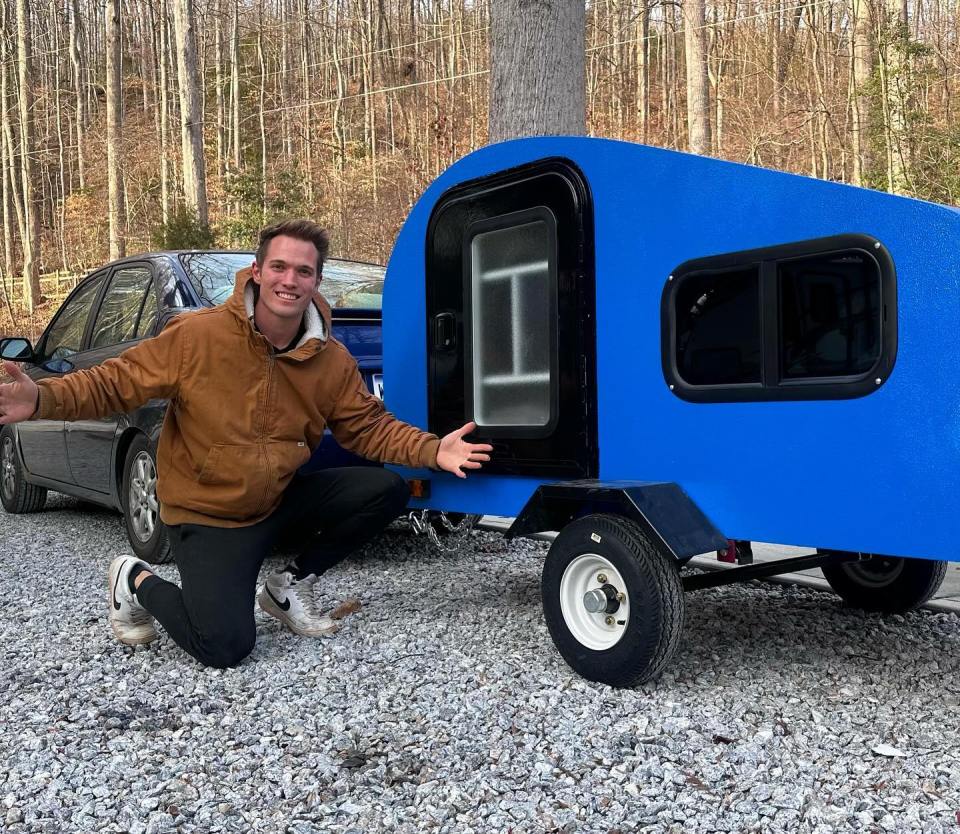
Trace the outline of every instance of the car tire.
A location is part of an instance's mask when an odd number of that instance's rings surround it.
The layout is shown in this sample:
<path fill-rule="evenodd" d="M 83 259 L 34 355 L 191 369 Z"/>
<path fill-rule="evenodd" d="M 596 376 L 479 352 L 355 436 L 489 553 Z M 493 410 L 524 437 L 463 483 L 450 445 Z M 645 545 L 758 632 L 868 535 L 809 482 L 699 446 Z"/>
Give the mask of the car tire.
<path fill-rule="evenodd" d="M 944 580 L 948 564 L 942 561 L 873 555 L 869 560 L 826 565 L 820 569 L 833 590 L 849 605 L 871 612 L 894 614 L 904 613 L 920 606 L 932 598 Z M 833 551 L 819 551 L 826 554 Z"/>
<path fill-rule="evenodd" d="M 575 671 L 587 679 L 625 688 L 650 681 L 660 675 L 674 655 L 682 635 L 685 612 L 682 585 L 677 560 L 652 543 L 638 524 L 622 517 L 598 513 L 575 520 L 560 531 L 546 556 L 541 585 L 545 621 L 558 651 Z M 588 611 L 586 595 L 598 592 L 605 596 L 605 608 L 600 611 Z"/>
<path fill-rule="evenodd" d="M 122 493 L 121 501 L 128 539 L 136 556 L 149 564 L 163 564 L 171 561 L 171 555 L 167 528 L 160 518 L 160 507 L 156 492 L 157 472 L 155 451 L 153 445 L 145 435 L 138 434 L 128 447 L 123 470 Z"/>
<path fill-rule="evenodd" d="M 15 431 L 9 426 L 0 430 L 0 502 L 8 513 L 15 514 L 38 512 L 44 508 L 47 497 L 47 489 L 28 483 L 25 479 L 22 465 L 17 452 Z"/>

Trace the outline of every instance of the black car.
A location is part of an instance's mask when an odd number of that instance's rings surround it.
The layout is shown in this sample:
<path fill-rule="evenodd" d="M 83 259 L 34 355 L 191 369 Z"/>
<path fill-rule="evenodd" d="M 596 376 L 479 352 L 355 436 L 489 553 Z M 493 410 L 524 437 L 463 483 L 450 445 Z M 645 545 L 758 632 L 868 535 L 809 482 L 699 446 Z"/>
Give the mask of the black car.
<path fill-rule="evenodd" d="M 73 421 L 36 420 L 3 427 L 0 433 L 0 501 L 8 513 L 23 513 L 43 509 L 48 488 L 122 511 L 133 552 L 148 562 L 159 563 L 169 559 L 169 549 L 156 495 L 156 445 L 167 403 L 156 399 L 131 412 L 100 419 Z M 37 381 L 93 366 L 121 353 L 141 339 L 156 335 L 176 314 L 224 302 L 233 290 L 236 271 L 250 265 L 255 253 L 193 251 L 144 254 L 112 262 L 83 279 L 62 305 L 34 347 L 25 340 L 3 340 L 5 356 L 23 358 L 25 372 Z M 330 259 L 324 265 L 321 289 L 333 308 L 333 334 L 352 351 L 371 392 L 382 397 L 382 353 L 380 302 L 384 269 L 372 264 Z M 367 463 L 340 448 L 329 434 L 304 468 Z"/>

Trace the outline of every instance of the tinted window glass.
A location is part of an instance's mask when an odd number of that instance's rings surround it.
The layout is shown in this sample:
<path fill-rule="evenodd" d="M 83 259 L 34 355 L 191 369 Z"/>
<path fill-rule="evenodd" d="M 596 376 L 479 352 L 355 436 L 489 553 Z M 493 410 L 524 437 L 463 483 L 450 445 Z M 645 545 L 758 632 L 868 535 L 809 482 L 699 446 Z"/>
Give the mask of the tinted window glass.
<path fill-rule="evenodd" d="M 474 416 L 479 426 L 545 426 L 550 422 L 552 398 L 551 377 L 551 295 L 555 293 L 556 277 L 551 266 L 553 235 L 547 221 L 534 222 L 478 234 L 471 240 L 471 341 L 474 370 L 472 379 Z"/>
<path fill-rule="evenodd" d="M 80 351 L 91 307 L 102 284 L 106 274 L 103 273 L 82 286 L 66 303 L 50 328 L 44 342 L 42 359 L 47 360 L 64 358 Z"/>
<path fill-rule="evenodd" d="M 158 310 L 158 303 L 156 294 L 151 286 L 147 291 L 136 332 L 136 338 L 143 338 L 151 335 L 156 321 Z"/>
<path fill-rule="evenodd" d="M 254 258 L 254 252 L 236 253 L 203 253 L 180 254 L 180 259 L 190 281 L 199 295 L 213 304 L 219 304 L 227 300 L 234 290 L 236 272 L 250 266 Z"/>
<path fill-rule="evenodd" d="M 680 377 L 690 385 L 741 384 L 761 382 L 761 340 L 759 288 L 759 265 L 734 270 L 690 274 L 684 277 L 676 295 L 676 361 Z"/>
<path fill-rule="evenodd" d="M 781 374 L 784 379 L 859 375 L 870 371 L 880 356 L 882 340 L 882 314 L 880 277 L 875 262 L 863 253 L 853 252 L 818 256 L 782 262 L 777 265 L 780 297 Z"/>
<path fill-rule="evenodd" d="M 131 266 L 115 270 L 100 308 L 91 338 L 91 348 L 104 347 L 130 341 L 135 338 L 141 311 L 148 288 L 152 292 L 152 274 L 146 266 Z"/>
<path fill-rule="evenodd" d="M 320 292 L 332 307 L 347 308 L 381 309 L 385 268 L 377 265 L 356 262 L 336 260 L 329 260 L 324 264 Z"/>

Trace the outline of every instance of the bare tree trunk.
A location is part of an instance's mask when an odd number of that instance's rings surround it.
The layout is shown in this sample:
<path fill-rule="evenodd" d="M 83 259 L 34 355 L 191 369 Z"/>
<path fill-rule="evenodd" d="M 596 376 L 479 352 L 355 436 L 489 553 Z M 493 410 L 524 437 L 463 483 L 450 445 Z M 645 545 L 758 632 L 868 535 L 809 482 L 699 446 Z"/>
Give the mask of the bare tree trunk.
<path fill-rule="evenodd" d="M 266 65 L 263 44 L 263 0 L 260 0 L 259 9 L 259 24 L 257 32 L 257 53 L 260 72 L 259 103 L 258 113 L 259 117 L 260 143 L 260 164 L 261 212 L 264 222 L 266 222 L 267 206 L 267 151 L 266 132 L 264 116 L 266 89 Z"/>
<path fill-rule="evenodd" d="M 649 67 L 650 7 L 649 0 L 638 0 L 639 4 L 638 15 L 636 49 L 636 91 L 638 127 L 639 140 L 644 143 L 649 142 L 650 112 L 650 76 Z"/>
<path fill-rule="evenodd" d="M 2 211 L 4 238 L 4 256 L 5 276 L 12 279 L 14 272 L 13 260 L 14 252 L 13 231 L 12 227 L 13 221 L 10 208 L 11 201 L 16 201 L 16 181 L 13 175 L 14 165 L 12 157 L 13 149 L 11 139 L 12 131 L 10 125 L 8 67 L 10 49 L 7 34 L 7 0 L 0 0 L 0 77 L 0 118 L 2 118 L 2 135 L 0 135 L 0 177 L 2 177 Z M 22 232 L 24 223 L 21 216 L 19 226 Z"/>
<path fill-rule="evenodd" d="M 121 94 L 120 5 L 122 0 L 110 0 L 106 9 L 106 94 L 107 150 L 109 241 L 111 261 L 125 256 L 124 201 L 122 156 L 120 152 L 121 132 Z"/>
<path fill-rule="evenodd" d="M 71 60 L 73 64 L 75 93 L 76 119 L 76 144 L 79 185 L 81 189 L 86 189 L 86 175 L 85 156 L 83 146 L 86 122 L 86 112 L 84 96 L 84 76 L 79 43 L 80 16 L 78 0 L 71 0 L 71 7 L 69 28 Z"/>
<path fill-rule="evenodd" d="M 585 9 L 583 0 L 544 0 L 535 6 L 520 0 L 493 0 L 490 7 L 490 86 L 489 137 L 491 142 L 527 135 L 585 134 L 586 130 Z M 536 44 L 536 60 L 531 59 L 531 44 Z"/>
<path fill-rule="evenodd" d="M 223 62 L 224 58 L 224 15 L 223 0 L 217 0 L 215 10 L 215 50 L 216 122 L 216 154 L 217 176 L 222 179 L 225 173 L 226 165 L 225 125 L 224 84 Z"/>
<path fill-rule="evenodd" d="M 234 0 L 231 39 L 231 96 L 232 118 L 232 144 L 233 166 L 236 171 L 240 170 L 242 165 L 241 150 L 240 117 L 240 87 L 239 74 L 240 68 L 239 31 L 239 0 Z"/>
<path fill-rule="evenodd" d="M 166 0 L 161 0 L 159 7 L 159 17 L 158 26 L 160 47 L 158 58 L 160 82 L 159 101 L 159 137 L 160 141 L 159 154 L 161 189 L 161 205 L 162 221 L 165 226 L 170 222 L 171 194 L 169 148 L 169 139 L 170 135 L 169 116 L 170 111 L 168 57 L 170 51 L 168 17 L 168 9 Z"/>
<path fill-rule="evenodd" d="M 179 89 L 184 197 L 186 205 L 195 214 L 200 227 L 209 226 L 207 201 L 202 118 L 200 110 L 200 84 L 197 66 L 197 53 L 194 33 L 193 0 L 173 0 L 174 21 Z"/>
<path fill-rule="evenodd" d="M 41 258 L 39 212 L 34 203 L 34 155 L 36 151 L 34 139 L 33 111 L 33 72 L 31 30 L 27 0 L 17 0 L 18 63 L 21 136 L 21 172 L 26 233 L 23 239 L 23 270 L 24 302 L 29 313 L 33 313 L 35 305 L 42 302 L 39 279 L 39 262 Z"/>
<path fill-rule="evenodd" d="M 688 147 L 692 153 L 707 155 L 711 152 L 712 145 L 710 111 L 710 97 L 705 30 L 705 0 L 683 0 L 684 34 L 686 65 L 687 97 Z"/>

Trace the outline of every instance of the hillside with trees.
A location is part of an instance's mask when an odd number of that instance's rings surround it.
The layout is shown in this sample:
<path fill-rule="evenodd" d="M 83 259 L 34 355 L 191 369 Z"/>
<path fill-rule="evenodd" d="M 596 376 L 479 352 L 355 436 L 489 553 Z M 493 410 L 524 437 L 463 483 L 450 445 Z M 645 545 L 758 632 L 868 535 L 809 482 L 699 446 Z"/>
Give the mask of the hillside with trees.
<path fill-rule="evenodd" d="M 449 163 L 487 141 L 490 95 L 490 6 L 484 2 L 327 0 L 0 0 L 0 198 L 2 222 L 0 329 L 35 329 L 67 282 L 40 284 L 40 273 L 79 273 L 114 256 L 161 247 L 250 247 L 258 227 L 281 216 L 308 215 L 329 226 L 339 256 L 383 261 L 410 206 Z M 586 131 L 592 135 L 633 140 L 951 203 L 960 202 L 960 136 L 953 93 L 960 80 L 957 4 L 938 0 L 597 0 L 586 5 Z M 530 61 L 543 60 L 534 23 L 508 45 Z"/>

